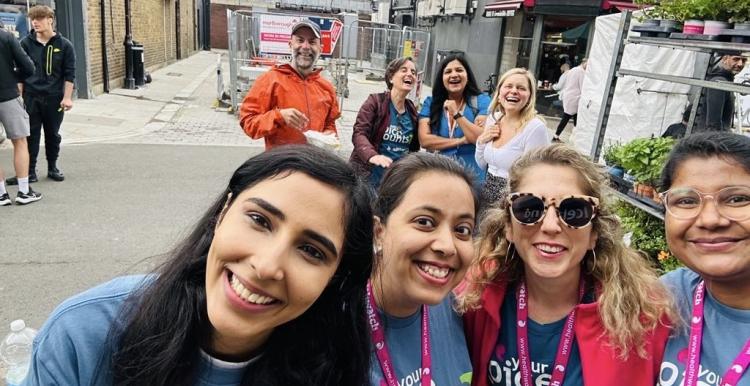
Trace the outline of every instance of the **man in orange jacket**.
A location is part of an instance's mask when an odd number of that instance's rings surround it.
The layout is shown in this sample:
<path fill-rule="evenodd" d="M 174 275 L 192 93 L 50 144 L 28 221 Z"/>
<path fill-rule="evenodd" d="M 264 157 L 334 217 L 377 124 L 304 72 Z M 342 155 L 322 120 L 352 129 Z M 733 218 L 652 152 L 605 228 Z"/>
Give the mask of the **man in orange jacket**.
<path fill-rule="evenodd" d="M 320 76 L 321 69 L 316 69 L 314 65 L 321 52 L 321 35 L 319 26 L 308 19 L 302 19 L 292 26 L 292 34 L 289 44 L 292 56 L 291 62 L 276 66 L 258 78 L 244 99 L 240 108 L 240 124 L 244 132 L 253 139 L 265 138 L 266 149 L 286 144 L 302 144 L 307 142 L 303 132 L 309 130 L 336 135 L 335 119 L 339 117 L 340 113 L 335 90 L 331 83 Z"/>

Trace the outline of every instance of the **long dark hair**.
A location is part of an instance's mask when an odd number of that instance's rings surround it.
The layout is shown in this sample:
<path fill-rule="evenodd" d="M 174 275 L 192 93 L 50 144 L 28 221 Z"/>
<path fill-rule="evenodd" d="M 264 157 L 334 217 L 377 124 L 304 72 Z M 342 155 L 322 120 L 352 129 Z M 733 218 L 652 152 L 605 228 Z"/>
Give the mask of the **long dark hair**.
<path fill-rule="evenodd" d="M 430 126 L 433 134 L 438 131 L 443 112 L 443 104 L 448 97 L 448 92 L 443 82 L 443 73 L 448 64 L 454 60 L 458 60 L 466 70 L 467 78 L 467 83 L 463 92 L 463 99 L 469 105 L 471 97 L 482 93 L 478 86 L 474 75 L 469 64 L 463 55 L 452 54 L 448 56 L 440 63 L 433 79 L 432 98 L 430 109 Z"/>
<path fill-rule="evenodd" d="M 109 335 L 115 351 L 112 361 L 113 380 L 115 385 L 186 385 L 195 383 L 200 361 L 200 347 L 207 347 L 212 330 L 207 313 L 205 282 L 207 253 L 212 242 L 217 218 L 225 205 L 231 205 L 241 192 L 264 180 L 294 172 L 301 172 L 344 193 L 346 198 L 344 219 L 345 235 L 341 261 L 331 281 L 313 305 L 299 317 L 275 328 L 264 348 L 263 353 L 244 375 L 242 385 L 366 385 L 369 381 L 369 336 L 365 313 L 365 286 L 372 269 L 372 230 L 373 226 L 369 189 L 346 162 L 329 152 L 309 146 L 286 146 L 271 150 L 249 159 L 234 172 L 227 186 L 206 212 L 186 239 L 176 247 L 151 283 L 131 297 L 119 320 L 122 325 L 114 325 Z"/>

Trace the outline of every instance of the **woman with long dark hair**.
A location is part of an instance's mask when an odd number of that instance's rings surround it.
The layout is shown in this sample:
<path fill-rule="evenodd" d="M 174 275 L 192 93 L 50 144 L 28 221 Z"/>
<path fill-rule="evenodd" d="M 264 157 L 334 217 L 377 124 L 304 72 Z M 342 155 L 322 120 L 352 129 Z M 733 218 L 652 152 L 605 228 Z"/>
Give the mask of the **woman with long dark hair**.
<path fill-rule="evenodd" d="M 666 190 L 661 194 L 665 207 L 665 231 L 670 250 L 686 267 L 670 272 L 661 278 L 675 297 L 682 319 L 687 322 L 685 328 L 679 329 L 670 337 L 661 366 L 659 386 L 689 386 L 715 384 L 737 386 L 750 386 L 750 376 L 747 371 L 750 360 L 750 138 L 743 135 L 726 132 L 711 132 L 689 135 L 676 144 L 668 158 L 662 174 L 661 188 Z"/>
<path fill-rule="evenodd" d="M 375 248 L 377 257 L 368 295 L 369 302 L 367 310 L 372 330 L 373 347 L 370 385 L 461 385 L 471 379 L 471 368 L 460 316 L 454 310 L 454 297 L 450 291 L 462 280 L 473 257 L 473 235 L 478 205 L 478 194 L 474 187 L 473 178 L 463 167 L 453 160 L 444 156 L 422 152 L 408 155 L 393 164 L 386 173 L 380 187 L 375 205 Z"/>
<path fill-rule="evenodd" d="M 329 152 L 309 146 L 290 146 L 274 149 L 249 159 L 235 171 L 226 187 L 183 242 L 179 244 L 156 275 L 120 277 L 69 299 L 56 309 L 36 338 L 27 385 L 329 385 L 366 385 L 369 366 L 369 338 L 365 316 L 365 286 L 372 269 L 372 219 L 369 190 L 345 162 Z"/>
<path fill-rule="evenodd" d="M 477 85 L 475 77 L 466 59 L 461 55 L 448 55 L 439 65 L 434 78 L 434 84 L 431 97 L 426 97 L 419 115 L 419 139 L 421 146 L 430 151 L 435 151 L 458 160 L 476 175 L 477 181 L 484 181 L 485 170 L 475 162 L 475 143 L 484 130 L 482 125 L 487 114 L 487 109 L 490 103 L 490 97 L 482 93 Z"/>
<path fill-rule="evenodd" d="M 392 163 L 410 152 L 419 151 L 420 147 L 417 131 L 417 112 L 414 103 L 406 97 L 416 85 L 417 77 L 416 66 L 411 56 L 393 59 L 388 65 L 385 72 L 385 81 L 387 89 L 385 92 L 371 94 L 360 108 L 353 129 L 352 140 L 354 147 L 350 157 L 350 162 L 360 174 L 368 178 L 371 186 L 377 189 L 385 171 Z"/>

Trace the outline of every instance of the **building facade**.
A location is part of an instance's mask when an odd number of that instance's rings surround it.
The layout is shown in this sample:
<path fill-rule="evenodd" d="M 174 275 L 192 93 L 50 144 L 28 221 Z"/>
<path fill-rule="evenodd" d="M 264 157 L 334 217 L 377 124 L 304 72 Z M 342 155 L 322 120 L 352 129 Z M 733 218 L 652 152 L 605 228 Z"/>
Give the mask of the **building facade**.
<path fill-rule="evenodd" d="M 115 88 L 123 87 L 125 82 L 126 64 L 125 48 L 127 15 L 130 20 L 132 40 L 143 45 L 143 60 L 146 71 L 152 71 L 189 55 L 208 46 L 206 33 L 208 26 L 206 22 L 208 0 L 82 0 L 72 1 L 50 0 L 28 0 L 28 6 L 47 5 L 53 8 L 56 14 L 56 30 L 71 41 L 75 49 L 77 62 L 76 75 L 76 93 L 78 98 L 89 98 Z M 27 7 L 27 0 L 1 0 L 0 13 L 8 19 L 14 14 L 22 13 Z"/>
<path fill-rule="evenodd" d="M 211 27 L 210 38 L 211 48 L 227 49 L 228 45 L 227 10 L 234 11 L 240 10 L 248 12 L 292 13 L 309 14 L 328 16 L 341 13 L 370 14 L 372 10 L 371 0 L 338 0 L 334 1 L 328 0 L 210 0 L 210 23 Z"/>
<path fill-rule="evenodd" d="M 565 61 L 575 66 L 586 56 L 593 36 L 595 16 L 636 8 L 632 1 L 589 0 L 379 0 L 377 14 L 380 22 L 402 23 L 409 22 L 415 27 L 429 30 L 432 36 L 431 53 L 434 59 L 431 68 L 427 68 L 427 82 L 431 84 L 435 79 L 434 69 L 441 58 L 449 52 L 463 53 L 472 68 L 480 87 L 484 89 L 486 80 L 493 74 L 500 75 L 513 67 L 524 67 L 529 69 L 541 83 L 543 89 L 556 82 L 560 75 L 560 65 Z M 536 103 L 542 107 L 541 112 L 551 100 L 541 91 Z"/>

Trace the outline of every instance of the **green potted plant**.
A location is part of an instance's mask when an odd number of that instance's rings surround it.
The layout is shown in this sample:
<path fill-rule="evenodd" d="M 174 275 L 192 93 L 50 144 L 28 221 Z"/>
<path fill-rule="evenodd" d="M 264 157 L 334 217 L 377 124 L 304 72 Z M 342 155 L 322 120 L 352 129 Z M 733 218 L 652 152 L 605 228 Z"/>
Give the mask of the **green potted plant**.
<path fill-rule="evenodd" d="M 674 143 L 674 138 L 638 138 L 624 145 L 620 151 L 622 166 L 630 172 L 635 178 L 638 183 L 646 186 L 645 191 L 639 192 L 645 196 L 651 198 L 655 197 L 655 192 L 654 188 L 660 176 L 663 165 Z"/>
<path fill-rule="evenodd" d="M 731 4 L 728 4 L 729 15 L 730 15 L 729 21 L 734 23 L 734 29 L 739 30 L 750 30 L 750 1 L 732 1 Z M 723 2 L 728 2 L 731 0 L 720 0 Z"/>
<path fill-rule="evenodd" d="M 622 223 L 624 229 L 629 233 L 630 247 L 641 252 L 645 255 L 655 264 L 661 273 L 665 273 L 675 269 L 683 265 L 669 251 L 665 236 L 664 222 L 637 208 L 624 201 L 618 201 L 615 205 L 615 210 Z"/>
<path fill-rule="evenodd" d="M 692 0 L 697 18 L 704 20 L 704 35 L 719 35 L 726 29 L 731 28 L 731 24 L 728 23 L 730 15 L 729 10 L 730 4 L 723 0 Z"/>
<path fill-rule="evenodd" d="M 661 5 L 659 0 L 635 0 L 635 4 L 639 5 L 640 14 L 637 18 L 640 23 L 644 26 L 650 26 L 655 27 L 657 26 L 666 28 L 670 31 L 678 31 L 682 29 L 681 23 L 672 15 L 667 12 Z"/>
<path fill-rule="evenodd" d="M 624 173 L 624 168 L 622 164 L 622 152 L 623 146 L 618 142 L 613 142 L 608 145 L 604 150 L 602 156 L 606 165 L 609 167 L 609 173 L 615 175 L 619 177 L 623 177 Z"/>
<path fill-rule="evenodd" d="M 693 0 L 662 0 L 659 5 L 666 14 L 670 15 L 680 22 L 683 22 L 683 34 L 703 34 L 704 24 L 703 20 L 698 20 L 699 16 L 693 3 Z"/>

